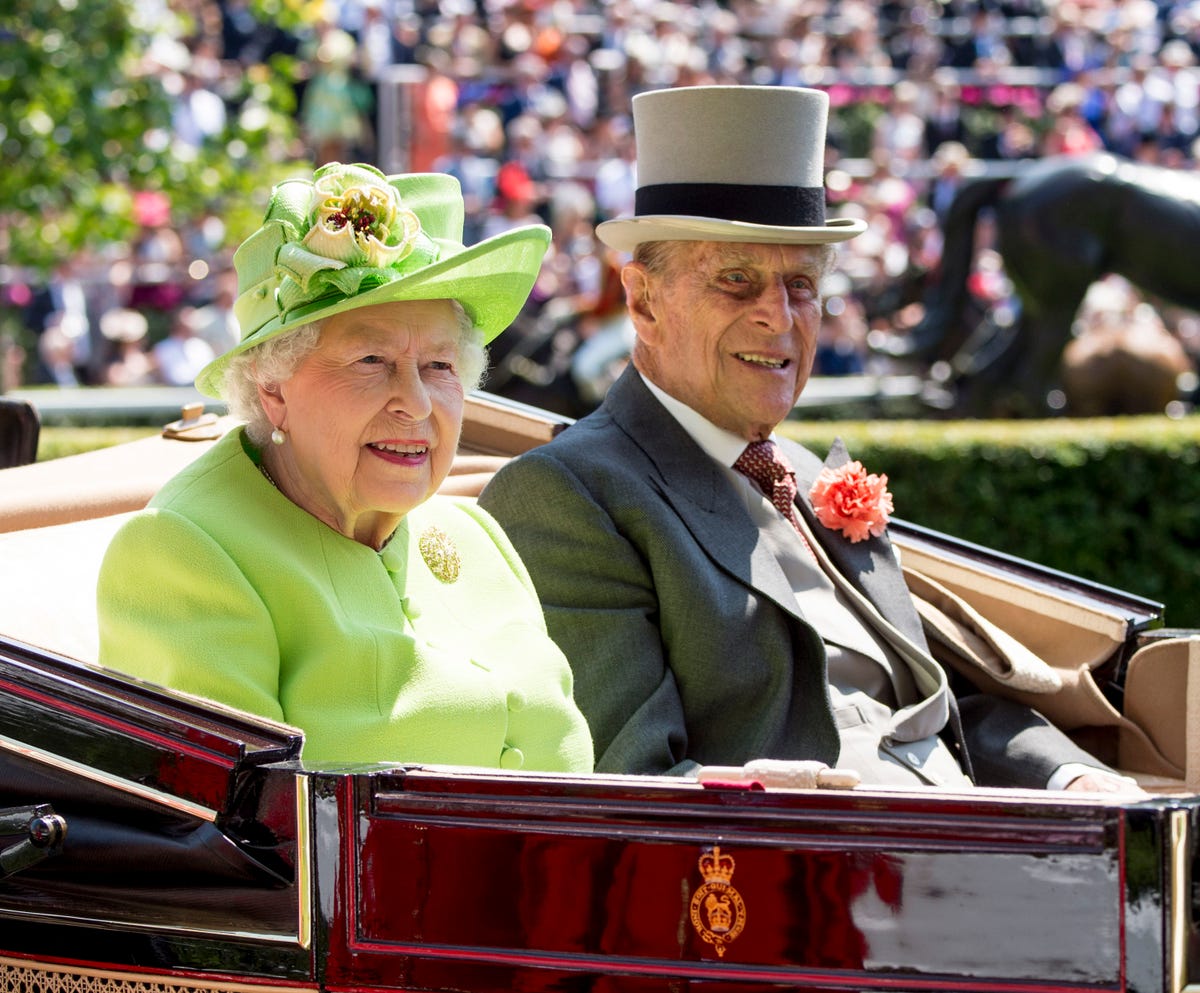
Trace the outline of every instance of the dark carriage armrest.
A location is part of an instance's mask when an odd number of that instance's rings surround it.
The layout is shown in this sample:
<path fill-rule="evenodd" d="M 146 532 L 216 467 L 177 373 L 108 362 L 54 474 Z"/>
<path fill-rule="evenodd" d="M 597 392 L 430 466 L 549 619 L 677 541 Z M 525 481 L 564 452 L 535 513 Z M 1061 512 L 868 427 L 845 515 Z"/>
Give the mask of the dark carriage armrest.
<path fill-rule="evenodd" d="M 168 801 L 171 806 L 214 820 L 229 812 L 247 771 L 266 765 L 298 761 L 304 736 L 296 729 L 149 684 L 0 636 L 0 704 L 3 727 L 0 750 L 34 765 L 69 770 L 86 768 L 94 781 L 110 783 L 131 796 Z"/>
<path fill-rule="evenodd" d="M 0 637 L 0 808 L 41 803 L 50 807 L 66 821 L 67 839 L 59 855 L 17 872 L 7 893 L 7 905 L 25 915 L 71 916 L 104 921 L 125 921 L 288 936 L 298 933 L 306 855 L 307 781 L 298 761 L 303 739 L 299 731 Z"/>

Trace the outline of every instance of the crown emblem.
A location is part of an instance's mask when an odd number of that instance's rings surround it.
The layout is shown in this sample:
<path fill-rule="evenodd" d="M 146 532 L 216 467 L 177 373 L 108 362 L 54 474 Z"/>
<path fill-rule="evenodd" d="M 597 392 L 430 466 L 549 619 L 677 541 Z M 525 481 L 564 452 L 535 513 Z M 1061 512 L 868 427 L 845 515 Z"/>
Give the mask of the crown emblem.
<path fill-rule="evenodd" d="M 706 883 L 729 883 L 734 873 L 735 861 L 732 856 L 721 854 L 719 846 L 714 846 L 713 851 L 701 856 L 698 863 L 701 874 Z"/>
<path fill-rule="evenodd" d="M 732 856 L 722 853 L 719 846 L 714 846 L 712 850 L 700 856 L 698 866 L 704 882 L 695 892 L 690 904 L 690 919 L 699 936 L 707 943 L 713 945 L 719 957 L 723 957 L 728 945 L 738 937 L 745 926 L 746 910 L 741 894 L 730 884 L 736 863 Z"/>

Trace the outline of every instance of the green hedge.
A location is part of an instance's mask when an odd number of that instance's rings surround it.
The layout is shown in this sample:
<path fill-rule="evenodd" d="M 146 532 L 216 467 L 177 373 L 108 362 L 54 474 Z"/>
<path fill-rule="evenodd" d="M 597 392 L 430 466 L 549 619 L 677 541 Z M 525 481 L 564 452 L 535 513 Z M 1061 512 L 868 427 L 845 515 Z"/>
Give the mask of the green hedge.
<path fill-rule="evenodd" d="M 842 437 L 852 455 L 871 472 L 887 473 L 898 517 L 1164 603 L 1168 625 L 1200 628 L 1200 418 L 1139 417 L 1115 419 L 1065 419 L 1030 422 L 787 422 L 779 431 L 824 455 L 835 437 Z"/>
<path fill-rule="evenodd" d="M 144 427 L 71 427 L 43 426 L 40 430 L 38 442 L 37 461 L 46 461 L 124 443 L 159 434 L 160 428 Z"/>

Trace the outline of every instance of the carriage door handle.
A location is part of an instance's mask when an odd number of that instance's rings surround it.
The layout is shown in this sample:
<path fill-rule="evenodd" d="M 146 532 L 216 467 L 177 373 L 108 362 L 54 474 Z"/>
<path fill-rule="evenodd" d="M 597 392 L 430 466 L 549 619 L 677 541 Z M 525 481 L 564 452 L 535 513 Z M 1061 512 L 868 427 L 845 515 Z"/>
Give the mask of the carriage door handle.
<path fill-rule="evenodd" d="M 23 807 L 0 809 L 0 838 L 15 835 L 25 835 L 19 840 L 0 850 L 0 880 L 10 876 L 60 852 L 67 833 L 67 822 L 63 817 L 55 813 L 50 805 L 41 804 Z"/>

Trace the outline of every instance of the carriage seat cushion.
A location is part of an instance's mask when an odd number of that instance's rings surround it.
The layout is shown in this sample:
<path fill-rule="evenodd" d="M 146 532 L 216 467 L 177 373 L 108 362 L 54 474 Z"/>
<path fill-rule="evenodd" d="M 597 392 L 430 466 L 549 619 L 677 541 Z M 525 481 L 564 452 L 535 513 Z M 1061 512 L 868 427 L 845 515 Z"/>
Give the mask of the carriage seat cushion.
<path fill-rule="evenodd" d="M 0 534 L 0 631 L 6 636 L 92 664 L 98 660 L 98 643 L 96 609 L 96 585 L 103 554 L 116 531 L 133 512 Z"/>

